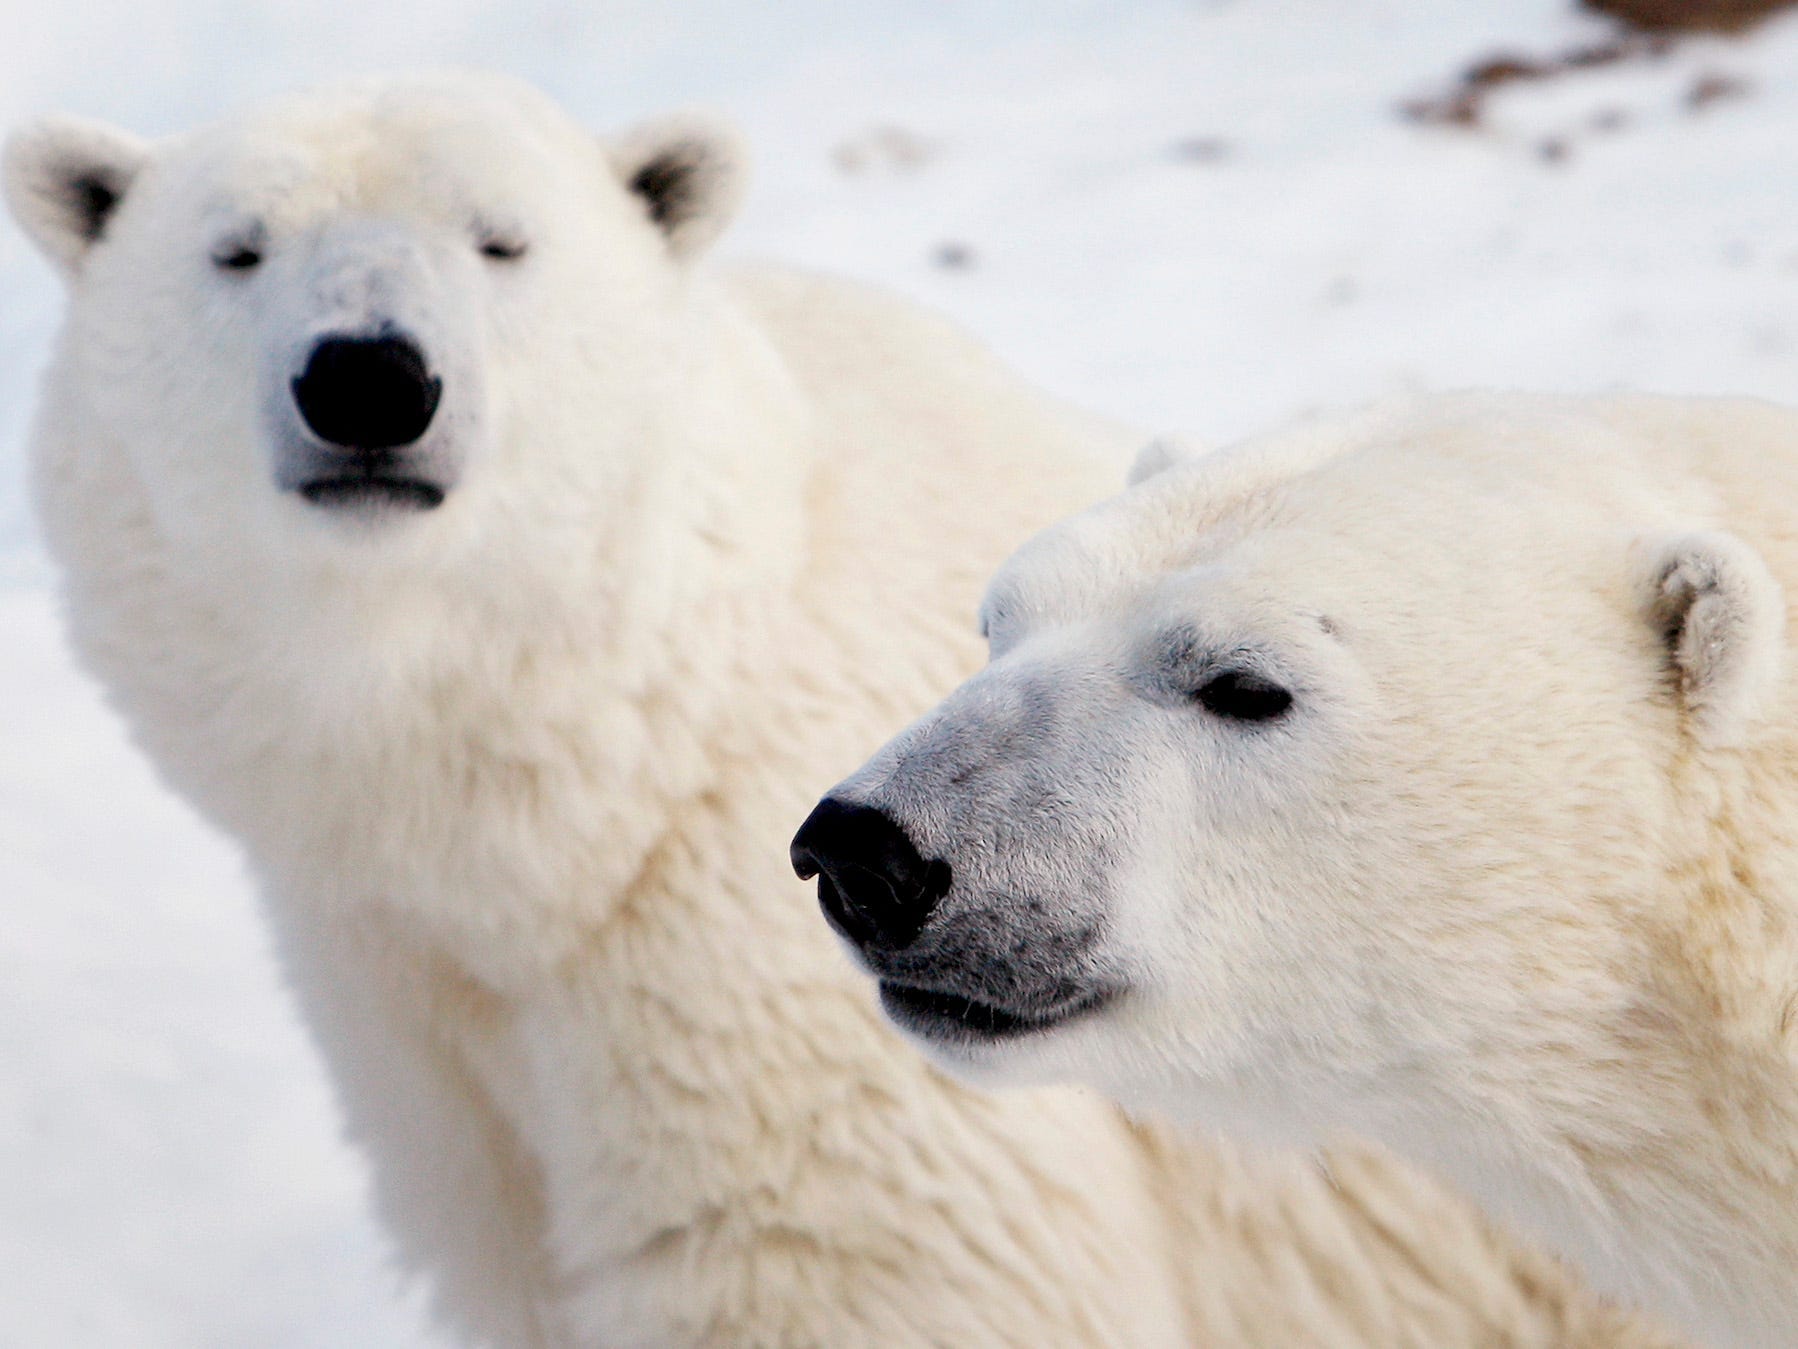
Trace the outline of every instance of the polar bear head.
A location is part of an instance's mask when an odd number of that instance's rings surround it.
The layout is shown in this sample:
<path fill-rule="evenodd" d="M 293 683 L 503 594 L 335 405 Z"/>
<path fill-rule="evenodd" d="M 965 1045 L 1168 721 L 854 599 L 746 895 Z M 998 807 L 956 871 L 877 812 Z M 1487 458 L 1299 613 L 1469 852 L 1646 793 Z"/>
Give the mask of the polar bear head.
<path fill-rule="evenodd" d="M 1715 867 L 1723 787 L 1780 698 L 1786 604 L 1759 545 L 1728 530 L 1760 508 L 1707 482 L 1698 458 L 1738 454 L 1745 473 L 1792 481 L 1791 455 L 1748 413 L 1722 411 L 1704 443 L 1655 407 L 1470 397 L 1318 424 L 1270 441 L 1147 470 L 1138 486 L 1026 544 L 994 578 L 982 612 L 991 663 L 827 796 L 793 842 L 795 867 L 819 878 L 824 913 L 874 976 L 889 1016 L 947 1065 L 985 1081 L 1083 1079 L 1125 1100 L 1282 1141 L 1316 1142 L 1343 1131 L 1402 1140 L 1413 1104 L 1551 1117 L 1522 1103 L 1533 1093 L 1594 1091 L 1589 1067 L 1670 1010 L 1663 949 L 1693 916 L 1677 878 Z"/>
<path fill-rule="evenodd" d="M 658 412 L 679 401 L 689 265 L 730 219 L 742 185 L 741 156 L 733 136 L 689 117 L 660 122 L 604 145 L 532 90 L 496 77 L 446 75 L 361 83 L 275 101 L 194 133 L 153 142 L 89 121 L 56 117 L 18 131 L 5 147 L 4 186 L 14 217 L 66 280 L 71 307 L 41 421 L 40 439 L 116 447 L 115 471 L 145 495 L 154 530 L 191 574 L 261 573 L 324 561 L 363 570 L 401 557 L 478 561 L 508 535 L 591 544 L 594 502 L 618 497 L 659 432 Z M 76 472 L 50 444 L 43 473 Z"/>

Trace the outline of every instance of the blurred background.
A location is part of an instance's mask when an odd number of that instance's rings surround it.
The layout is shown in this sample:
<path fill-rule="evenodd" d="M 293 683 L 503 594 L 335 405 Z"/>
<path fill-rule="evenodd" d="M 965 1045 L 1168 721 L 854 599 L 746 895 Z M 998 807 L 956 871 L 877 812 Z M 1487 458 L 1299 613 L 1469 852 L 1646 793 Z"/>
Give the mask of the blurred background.
<path fill-rule="evenodd" d="M 264 93 L 359 71 L 449 64 L 497 66 L 535 81 L 600 130 L 686 104 L 720 109 L 747 129 L 757 152 L 756 188 L 725 252 L 769 256 L 878 281 L 952 314 L 1048 388 L 1141 427 L 1223 442 L 1306 410 L 1405 389 L 1468 385 L 1750 393 L 1798 403 L 1798 9 L 1728 32 L 1654 33 L 1560 0 L 799 0 L 759 6 L 721 0 L 104 0 L 75 6 L 0 0 L 0 123 L 58 109 L 112 119 L 149 134 L 177 131 Z M 278 982 L 240 860 L 156 785 L 65 651 L 23 499 L 22 440 L 59 307 L 56 284 L 10 223 L 0 230 L 0 1346 L 421 1346 L 436 1343 L 384 1262 L 357 1161 L 339 1144 L 328 1091 Z M 1751 0 L 1602 0 L 1645 19 L 1731 18 Z"/>

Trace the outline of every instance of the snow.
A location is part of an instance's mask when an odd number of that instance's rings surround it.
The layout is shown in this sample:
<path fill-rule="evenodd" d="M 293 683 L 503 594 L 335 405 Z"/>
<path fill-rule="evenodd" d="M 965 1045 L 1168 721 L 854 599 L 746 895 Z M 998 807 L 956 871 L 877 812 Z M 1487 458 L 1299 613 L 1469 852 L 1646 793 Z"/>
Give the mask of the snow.
<path fill-rule="evenodd" d="M 1401 101 L 1441 90 L 1469 60 L 1501 49 L 1546 56 L 1606 31 L 1559 0 L 791 0 L 774 7 L 706 0 L 359 0 L 355 5 L 207 0 L 24 6 L 11 0 L 0 59 L 0 121 L 65 108 L 165 134 L 268 90 L 368 68 L 494 63 L 537 81 L 599 128 L 689 103 L 716 107 L 744 124 L 759 149 L 758 185 L 730 247 L 878 280 L 957 316 L 1043 384 L 1147 428 L 1224 441 L 1304 410 L 1404 388 L 1472 384 L 1752 393 L 1798 402 L 1798 211 L 1786 149 L 1798 138 L 1798 21 L 1775 22 L 1746 41 L 1694 41 L 1673 54 L 1498 91 L 1481 130 L 1418 126 L 1397 115 Z M 357 1160 L 338 1140 L 329 1091 L 275 974 L 242 861 L 158 786 L 59 639 L 49 574 L 24 508 L 20 443 L 59 304 L 54 282 L 11 227 L 0 228 L 0 1191 L 0 1337 L 5 1346 L 417 1346 L 439 1343 L 386 1263 Z M 1693 81 L 1712 71 L 1748 82 L 1748 95 L 1689 109 Z"/>

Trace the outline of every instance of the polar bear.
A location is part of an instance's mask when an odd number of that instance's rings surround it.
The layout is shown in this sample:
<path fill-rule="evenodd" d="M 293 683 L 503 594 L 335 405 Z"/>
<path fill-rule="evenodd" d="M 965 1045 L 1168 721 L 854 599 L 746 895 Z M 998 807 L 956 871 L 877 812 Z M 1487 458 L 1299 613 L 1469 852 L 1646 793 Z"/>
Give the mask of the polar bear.
<path fill-rule="evenodd" d="M 1333 1184 L 1300 1167 L 1171 1144 L 1079 1091 L 992 1100 L 950 1084 L 889 1029 L 785 867 L 784 838 L 807 797 L 974 667 L 976 642 L 962 631 L 985 574 L 1021 536 L 1099 495 L 1115 433 L 1030 391 L 945 324 L 862 288 L 775 271 L 703 265 L 741 190 L 741 155 L 731 136 L 695 119 L 666 120 L 602 143 L 536 93 L 495 77 L 384 79 L 281 100 L 154 145 L 95 123 L 52 119 L 10 141 L 4 179 L 14 215 L 67 279 L 70 306 L 34 435 L 35 490 L 76 642 L 168 782 L 245 847 L 258 873 L 286 971 L 334 1076 L 351 1133 L 373 1160 L 377 1204 L 410 1266 L 430 1274 L 442 1312 L 470 1338 L 504 1346 L 1045 1345 L 1637 1343 L 1636 1332 L 1545 1264 L 1491 1239 L 1458 1203 L 1372 1157 L 1343 1158 Z"/>
<path fill-rule="evenodd" d="M 1652 1308 L 1708 1345 L 1798 1343 L 1798 699 L 1787 655 L 1789 590 L 1798 579 L 1798 413 L 1748 401 L 1467 394 L 1330 419 L 1209 457 L 1162 465 L 1132 490 L 1039 535 L 997 572 L 983 606 L 991 663 L 830 794 L 795 840 L 794 858 L 879 984 L 888 1015 L 948 1065 L 987 1082 L 1076 1081 L 1246 1137 L 1317 1145 L 1345 1133 L 1377 1140 L 1457 1184 L 1510 1224 L 1578 1262 L 1599 1287 Z"/>

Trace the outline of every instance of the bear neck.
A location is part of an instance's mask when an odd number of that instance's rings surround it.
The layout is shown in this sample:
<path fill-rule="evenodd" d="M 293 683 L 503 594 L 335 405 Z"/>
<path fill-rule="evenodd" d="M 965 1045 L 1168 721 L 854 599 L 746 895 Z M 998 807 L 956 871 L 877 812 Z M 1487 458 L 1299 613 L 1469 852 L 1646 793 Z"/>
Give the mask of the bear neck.
<path fill-rule="evenodd" d="M 570 934 L 590 928 L 641 871 L 685 804 L 705 795 L 720 771 L 737 689 L 753 686 L 778 659 L 769 642 L 794 629 L 793 580 L 804 558 L 803 485 L 812 466 L 809 430 L 782 358 L 723 296 L 697 286 L 680 399 L 651 422 L 657 452 L 640 463 L 629 507 L 593 524 L 590 552 L 540 558 L 513 575 L 402 573 L 358 578 L 349 567 L 289 605 L 253 602 L 256 579 L 181 557 L 161 531 L 129 456 L 101 436 L 80 434 L 40 455 L 40 493 L 52 546 L 65 568 L 76 645 L 109 686 L 165 777 L 219 826 L 248 843 L 272 888 L 318 894 L 354 874 L 363 888 L 337 902 L 411 904 L 458 949 L 491 952 L 493 967 L 475 973 L 499 984 L 532 977 L 549 952 L 510 947 L 493 925 L 491 895 L 556 918 Z M 474 811 L 486 814 L 466 835 L 449 823 Z M 581 791 L 543 779 L 547 771 L 579 778 Z M 92 427 L 78 414 L 43 423 Z M 579 817 L 560 808 L 573 799 L 590 806 Z M 570 894 L 592 899 L 586 912 L 569 905 Z"/>
<path fill-rule="evenodd" d="M 1721 767 L 1688 796 L 1689 837 L 1669 871 L 1681 880 L 1648 925 L 1649 939 L 1606 1010 L 1560 1008 L 1553 1016 L 1584 1018 L 1556 1055 L 1531 1054 L 1529 1074 L 1501 1080 L 1475 1069 L 1437 1073 L 1428 1086 L 1413 1085 L 1400 1108 L 1362 1119 L 1363 1130 L 1456 1183 L 1504 1222 L 1574 1261 L 1601 1290 L 1658 1313 L 1705 1344 L 1755 1346 L 1787 1342 L 1798 1319 L 1798 992 L 1798 914 L 1785 897 L 1798 895 L 1798 857 L 1770 806 L 1790 796 L 1767 778 L 1790 752 L 1784 745 Z"/>

